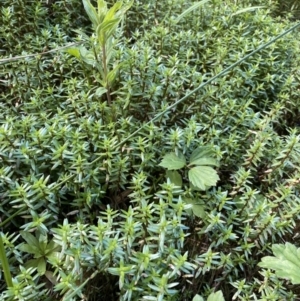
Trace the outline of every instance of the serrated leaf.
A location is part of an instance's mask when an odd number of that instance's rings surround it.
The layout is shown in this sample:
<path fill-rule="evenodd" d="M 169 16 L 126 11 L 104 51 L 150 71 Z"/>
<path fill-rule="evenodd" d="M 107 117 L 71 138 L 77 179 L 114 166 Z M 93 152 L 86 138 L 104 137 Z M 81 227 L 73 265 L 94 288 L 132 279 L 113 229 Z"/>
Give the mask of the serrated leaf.
<path fill-rule="evenodd" d="M 191 209 L 194 215 L 198 217 L 203 218 L 205 217 L 204 205 L 198 200 L 196 199 L 187 198 L 183 200 L 188 204 L 190 204 L 192 205 L 192 209 Z"/>
<path fill-rule="evenodd" d="M 218 164 L 216 160 L 212 158 L 207 157 L 203 157 L 198 159 L 197 159 L 193 161 L 191 161 L 189 165 L 207 165 L 218 166 Z"/>
<path fill-rule="evenodd" d="M 204 301 L 204 300 L 200 295 L 196 294 L 193 299 L 192 301 Z"/>
<path fill-rule="evenodd" d="M 211 147 L 203 146 L 198 148 L 193 151 L 190 157 L 190 162 L 191 162 L 195 161 L 204 157 L 212 157 L 212 152 Z"/>
<path fill-rule="evenodd" d="M 173 170 L 168 170 L 166 173 L 166 177 L 170 179 L 171 182 L 177 186 L 181 187 L 182 185 L 182 178 L 181 176 L 177 171 Z"/>
<path fill-rule="evenodd" d="M 198 166 L 190 169 L 188 174 L 189 178 L 189 181 L 195 186 L 202 190 L 206 190 L 208 188 L 205 186 L 212 187 L 210 186 L 215 186 L 217 182 L 219 179 L 219 177 L 216 171 L 212 168 L 208 166 Z"/>
<path fill-rule="evenodd" d="M 160 166 L 161 166 L 168 169 L 169 170 L 177 170 L 182 168 L 186 165 L 186 161 L 184 156 L 181 154 L 178 155 L 178 156 L 174 153 L 170 153 L 165 155 L 162 161 L 159 165 Z"/>
<path fill-rule="evenodd" d="M 275 270 L 275 272 L 278 277 L 290 280 L 294 284 L 300 284 L 300 248 L 297 249 L 296 246 L 290 243 L 284 244 L 275 244 L 271 247 L 275 256 L 269 256 L 263 257 L 261 262 L 258 265 L 261 267 Z"/>
<path fill-rule="evenodd" d="M 215 293 L 211 293 L 208 298 L 207 301 L 225 301 L 225 299 L 224 299 L 222 291 L 218 291 Z"/>

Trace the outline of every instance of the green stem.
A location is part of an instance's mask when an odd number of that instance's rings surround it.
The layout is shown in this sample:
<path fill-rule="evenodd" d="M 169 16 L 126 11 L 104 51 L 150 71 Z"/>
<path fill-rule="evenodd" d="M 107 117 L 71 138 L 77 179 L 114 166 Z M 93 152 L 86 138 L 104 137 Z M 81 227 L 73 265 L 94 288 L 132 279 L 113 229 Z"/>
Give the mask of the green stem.
<path fill-rule="evenodd" d="M 8 287 L 13 287 L 12 277 L 10 271 L 8 260 L 6 256 L 5 250 L 2 238 L 2 234 L 0 232 L 0 259 L 2 263 L 3 270 L 5 279 L 7 286 Z"/>
<path fill-rule="evenodd" d="M 111 105 L 111 101 L 110 88 L 107 77 L 108 74 L 107 65 L 106 49 L 105 45 L 102 45 L 103 64 L 104 79 L 106 84 L 106 87 L 105 87 L 107 90 L 106 94 L 107 94 L 108 105 Z"/>
<path fill-rule="evenodd" d="M 0 222 L 0 227 L 2 227 L 8 222 L 14 218 L 14 217 L 18 215 L 23 211 L 24 211 L 24 208 L 21 208 L 13 214 L 1 223 Z"/>

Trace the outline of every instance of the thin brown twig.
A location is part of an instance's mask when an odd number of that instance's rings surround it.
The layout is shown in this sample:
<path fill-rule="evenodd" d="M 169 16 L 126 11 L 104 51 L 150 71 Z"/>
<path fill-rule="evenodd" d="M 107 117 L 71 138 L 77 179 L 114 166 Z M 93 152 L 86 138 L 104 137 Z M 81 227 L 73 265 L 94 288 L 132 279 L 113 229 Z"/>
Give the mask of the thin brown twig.
<path fill-rule="evenodd" d="M 47 51 L 46 51 L 39 53 L 32 54 L 20 56 L 11 57 L 11 58 L 0 59 L 0 63 L 6 63 L 12 61 L 14 61 L 22 59 L 29 57 L 33 57 L 41 55 L 44 55 L 61 50 L 72 46 L 81 44 L 83 42 L 76 42 L 78 43 L 74 43 L 61 47 Z"/>

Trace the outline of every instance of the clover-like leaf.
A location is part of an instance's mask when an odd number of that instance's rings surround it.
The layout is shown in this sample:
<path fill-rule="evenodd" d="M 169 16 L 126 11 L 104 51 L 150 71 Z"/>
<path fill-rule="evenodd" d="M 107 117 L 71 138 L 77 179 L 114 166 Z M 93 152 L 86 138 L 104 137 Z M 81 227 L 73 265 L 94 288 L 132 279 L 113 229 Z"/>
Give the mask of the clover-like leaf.
<path fill-rule="evenodd" d="M 262 258 L 262 261 L 258 265 L 261 267 L 275 270 L 275 272 L 278 277 L 290 280 L 294 284 L 300 284 L 300 272 L 299 274 L 300 266 L 300 248 L 297 249 L 296 246 L 290 243 L 284 244 L 275 244 L 271 247 L 275 256 L 267 256 Z"/>
<path fill-rule="evenodd" d="M 180 153 L 177 155 L 174 153 L 170 153 L 165 155 L 162 161 L 162 162 L 158 165 L 166 168 L 169 170 L 177 170 L 182 168 L 186 165 L 186 161 L 185 157 L 181 154 Z"/>
<path fill-rule="evenodd" d="M 189 180 L 193 185 L 202 190 L 206 190 L 208 188 L 206 187 L 215 186 L 217 182 L 219 179 L 219 177 L 216 171 L 212 168 L 208 166 L 197 166 L 190 169 L 188 174 Z"/>

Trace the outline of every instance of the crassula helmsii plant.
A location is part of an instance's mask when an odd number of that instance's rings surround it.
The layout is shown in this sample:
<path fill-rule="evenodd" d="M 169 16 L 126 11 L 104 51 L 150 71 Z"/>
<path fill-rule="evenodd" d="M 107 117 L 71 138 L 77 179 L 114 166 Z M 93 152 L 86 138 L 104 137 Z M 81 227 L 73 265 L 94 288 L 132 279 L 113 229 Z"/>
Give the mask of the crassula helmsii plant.
<path fill-rule="evenodd" d="M 299 44 L 298 31 L 288 34 L 244 61 L 229 72 L 193 94 L 171 110 L 166 108 L 224 69 L 292 26 L 290 21 L 273 18 L 276 7 L 274 1 L 204 1 L 182 16 L 195 3 L 187 1 L 135 1 L 114 28 L 112 58 L 106 61 L 111 71 L 121 62 L 115 76 L 109 105 L 107 84 L 96 65 L 85 64 L 64 51 L 45 52 L 75 43 L 90 50 L 96 41 L 89 39 L 97 28 L 93 27 L 81 1 L 75 0 L 24 3 L 20 1 L 4 1 L 1 10 L 1 59 L 35 53 L 39 55 L 1 63 L 0 158 L 0 170 L 2 237 L 5 255 L 8 260 L 13 285 L 8 288 L 1 274 L 1 299 L 6 300 L 85 300 L 97 300 L 101 297 L 112 300 L 189 300 L 197 297 L 207 299 L 221 291 L 225 299 L 250 300 L 294 300 L 298 288 L 285 282 L 272 270 L 262 270 L 257 266 L 262 257 L 272 254 L 271 246 L 285 241 L 293 242 L 299 220 Z M 194 189 L 190 184 L 189 165 L 179 169 L 180 181 L 176 181 L 160 164 L 168 154 L 182 154 L 187 160 L 198 148 L 210 148 L 209 158 L 216 164 L 203 164 L 216 176 L 205 189 Z M 147 124 L 150 119 L 165 111 L 160 118 Z M 251 6 L 265 6 L 252 10 L 240 11 Z M 107 3 L 108 11 L 117 3 L 112 1 Z M 35 244 L 37 249 L 28 248 L 29 241 Z M 104 58 L 100 48 L 96 55 Z"/>

